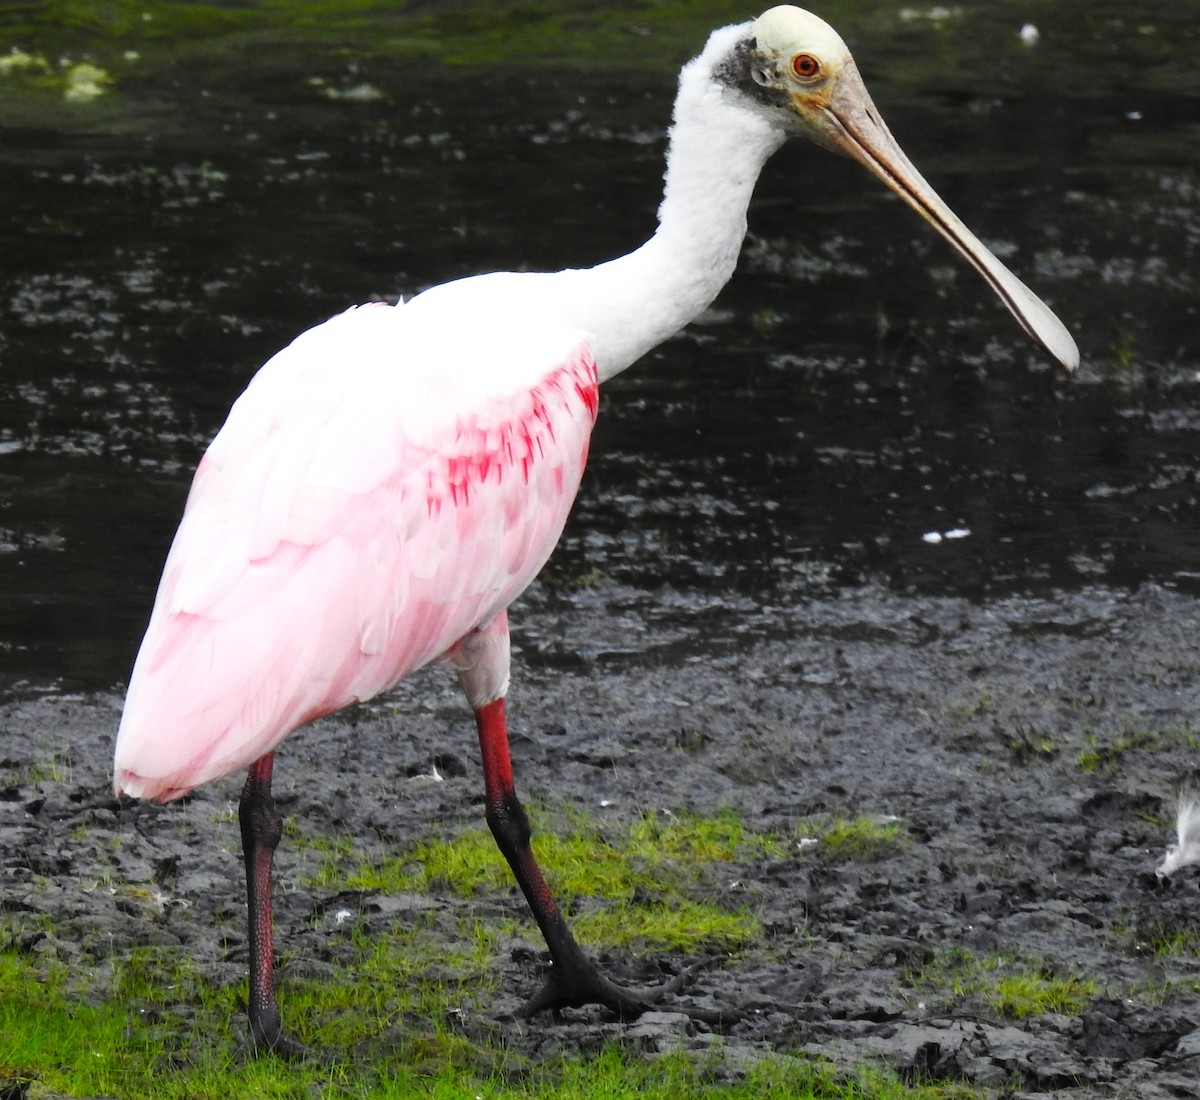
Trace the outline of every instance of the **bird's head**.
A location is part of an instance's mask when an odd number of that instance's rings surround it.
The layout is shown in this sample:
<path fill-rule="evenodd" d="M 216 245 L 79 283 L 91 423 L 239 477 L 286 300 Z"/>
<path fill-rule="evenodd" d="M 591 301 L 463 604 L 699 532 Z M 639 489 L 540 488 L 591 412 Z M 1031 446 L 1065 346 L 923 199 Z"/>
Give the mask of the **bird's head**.
<path fill-rule="evenodd" d="M 983 245 L 948 207 L 903 153 L 874 105 L 845 42 L 835 30 L 817 16 L 796 6 L 776 6 L 740 29 L 737 42 L 713 72 L 716 79 L 780 131 L 804 137 L 829 150 L 845 155 L 864 165 L 939 231 L 982 275 L 1028 333 L 1068 370 L 1076 369 L 1080 357 L 1073 338 L 1051 310 L 1018 279 Z"/>
<path fill-rule="evenodd" d="M 848 48 L 838 33 L 822 19 L 802 9 L 786 5 L 772 8 L 751 24 L 751 42 L 744 55 L 748 74 L 756 87 L 755 98 L 775 114 L 778 124 L 834 151 L 845 152 L 837 113 L 854 111 L 863 101 L 872 106 Z"/>

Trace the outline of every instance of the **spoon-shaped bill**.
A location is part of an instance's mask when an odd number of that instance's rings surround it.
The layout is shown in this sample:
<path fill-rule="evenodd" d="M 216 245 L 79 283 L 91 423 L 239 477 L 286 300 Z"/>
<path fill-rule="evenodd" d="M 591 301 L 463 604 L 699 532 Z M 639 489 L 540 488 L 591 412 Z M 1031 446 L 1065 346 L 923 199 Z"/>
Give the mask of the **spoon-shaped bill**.
<path fill-rule="evenodd" d="M 1069 371 L 1077 369 L 1080 354 L 1070 333 L 1049 307 L 997 259 L 941 199 L 903 152 L 877 111 L 853 62 L 848 60 L 842 70 L 835 90 L 823 110 L 825 125 L 821 127 L 822 142 L 864 164 L 944 236 L 978 270 L 1030 336 Z"/>

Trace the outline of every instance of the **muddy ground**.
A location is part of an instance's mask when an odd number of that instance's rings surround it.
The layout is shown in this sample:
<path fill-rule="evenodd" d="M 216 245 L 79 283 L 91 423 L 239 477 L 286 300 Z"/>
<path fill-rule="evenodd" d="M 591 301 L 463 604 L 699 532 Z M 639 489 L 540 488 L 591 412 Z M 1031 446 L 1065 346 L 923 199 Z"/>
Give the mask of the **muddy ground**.
<path fill-rule="evenodd" d="M 518 652 L 510 707 L 519 787 L 526 797 L 550 806 L 577 803 L 616 821 L 647 809 L 706 812 L 732 806 L 755 829 L 790 833 L 806 817 L 896 814 L 912 841 L 875 861 L 824 863 L 816 848 L 729 869 L 730 887 L 761 913 L 763 937 L 697 976 L 685 999 L 703 1007 L 734 1006 L 742 1018 L 723 1030 L 725 1049 L 809 1051 L 852 1063 L 879 1060 L 903 1071 L 964 1079 L 1003 1094 L 1157 1098 L 1195 1095 L 1200 1079 L 1200 963 L 1191 951 L 1155 952 L 1164 941 L 1200 943 L 1196 868 L 1161 886 L 1156 878 L 1178 787 L 1196 768 L 1200 608 L 1194 600 L 1153 586 L 1130 593 L 1105 589 L 985 602 L 905 596 L 866 586 L 767 611 L 729 612 L 641 631 L 643 596 L 603 586 L 566 600 L 537 592 L 513 615 Z M 110 750 L 120 697 L 44 694 L 24 686 L 0 711 L 0 862 L 8 920 L 33 930 L 49 914 L 55 931 L 32 947 L 82 966 L 140 943 L 179 943 L 219 982 L 243 981 L 243 889 L 229 808 L 241 781 L 234 776 L 169 807 L 115 803 L 108 792 Z M 388 698 L 294 735 L 280 756 L 276 785 L 283 808 L 312 832 L 352 833 L 370 854 L 481 820 L 479 754 L 450 677 L 436 669 L 419 675 Z M 355 904 L 378 931 L 416 904 L 492 919 L 522 913 L 519 898 L 384 898 L 315 890 L 301 881 L 313 853 L 281 850 L 277 933 L 296 973 L 320 973 L 333 907 Z M 1098 993 L 1078 1015 L 1003 1019 L 981 998 L 915 979 L 953 946 L 1096 982 Z M 710 1046 L 713 1029 L 690 1023 L 669 1003 L 664 1013 L 623 1026 L 594 1011 L 500 1026 L 489 1013 L 460 1023 L 528 1052 L 594 1047 L 601 1038 L 622 1034 L 654 1049 Z M 527 923 L 528 937 L 502 959 L 497 1015 L 517 1007 L 536 985 L 537 931 Z M 605 963 L 624 978 L 652 979 L 691 960 L 658 954 Z M 243 1041 L 244 1021 L 230 1020 L 230 1047 Z M 688 642 L 689 629 L 704 633 L 705 656 Z"/>

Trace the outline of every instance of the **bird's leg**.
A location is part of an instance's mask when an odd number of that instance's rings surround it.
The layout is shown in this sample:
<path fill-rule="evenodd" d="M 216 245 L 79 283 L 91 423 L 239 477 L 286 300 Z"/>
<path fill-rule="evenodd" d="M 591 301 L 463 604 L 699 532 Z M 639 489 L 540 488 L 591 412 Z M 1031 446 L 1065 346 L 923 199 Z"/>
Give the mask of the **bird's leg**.
<path fill-rule="evenodd" d="M 246 872 L 250 969 L 248 1011 L 253 1045 L 256 1051 L 268 1050 L 289 1057 L 304 1055 L 306 1048 L 283 1034 L 274 984 L 272 918 L 272 869 L 274 852 L 282 834 L 282 823 L 271 793 L 274 752 L 268 752 L 251 766 L 239 803 L 239 818 Z"/>
<path fill-rule="evenodd" d="M 476 709 L 475 713 L 482 753 L 486 792 L 486 819 L 497 844 L 512 869 L 547 944 L 553 965 L 545 986 L 523 1007 L 521 1015 L 529 1016 L 541 1010 L 595 1003 L 603 1004 L 623 1019 L 632 1019 L 646 1011 L 664 991 L 623 990 L 605 978 L 575 940 L 530 848 L 531 827 L 515 791 L 505 718 L 505 702 L 503 696 Z"/>
<path fill-rule="evenodd" d="M 682 986 L 691 974 L 686 972 L 663 987 L 652 990 L 622 989 L 604 977 L 574 938 L 530 848 L 530 823 L 515 791 L 505 715 L 505 695 L 509 679 L 510 651 L 507 615 L 502 612 L 464 637 L 442 659 L 457 669 L 464 692 L 475 714 L 482 755 L 486 793 L 486 820 L 501 851 L 513 871 L 549 949 L 553 965 L 544 987 L 520 1010 L 526 1017 L 544 1009 L 597 1004 L 604 1005 L 623 1019 L 633 1019 Z"/>

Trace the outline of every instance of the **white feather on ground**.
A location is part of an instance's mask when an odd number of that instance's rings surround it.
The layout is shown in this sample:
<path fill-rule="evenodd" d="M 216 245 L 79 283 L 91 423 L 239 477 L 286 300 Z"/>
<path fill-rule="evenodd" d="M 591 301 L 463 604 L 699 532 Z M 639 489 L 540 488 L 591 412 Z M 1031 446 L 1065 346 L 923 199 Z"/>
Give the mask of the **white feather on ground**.
<path fill-rule="evenodd" d="M 1194 792 L 1188 791 L 1181 793 L 1178 801 L 1176 825 L 1177 843 L 1168 846 L 1165 858 L 1156 870 L 1158 877 L 1167 877 L 1182 867 L 1200 862 L 1200 797 Z"/>

